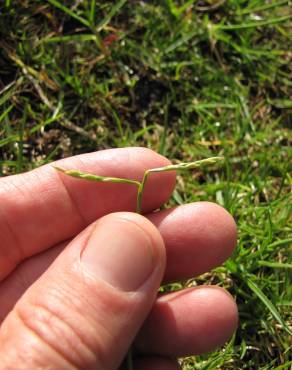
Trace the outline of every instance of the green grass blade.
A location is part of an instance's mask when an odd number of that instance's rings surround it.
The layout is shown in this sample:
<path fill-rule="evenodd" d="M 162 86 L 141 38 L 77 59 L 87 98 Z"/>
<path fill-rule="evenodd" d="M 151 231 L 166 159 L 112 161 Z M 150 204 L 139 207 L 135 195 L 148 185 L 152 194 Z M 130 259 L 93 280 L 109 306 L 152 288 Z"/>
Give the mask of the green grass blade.
<path fill-rule="evenodd" d="M 175 50 L 189 41 L 196 36 L 198 32 L 197 30 L 193 30 L 193 31 L 185 35 L 184 35 L 166 47 L 163 53 L 166 54 L 167 54 L 174 51 Z"/>
<path fill-rule="evenodd" d="M 278 240 L 268 245 L 267 248 L 269 248 L 269 249 L 277 247 L 283 245 L 292 243 L 292 238 L 286 238 L 288 239 Z"/>
<path fill-rule="evenodd" d="M 285 370 L 289 369 L 289 366 L 292 365 L 292 360 L 287 362 L 286 363 L 275 368 L 273 369 L 276 370 Z"/>
<path fill-rule="evenodd" d="M 292 264 L 287 263 L 273 262 L 264 261 L 260 261 L 257 263 L 261 266 L 264 266 L 274 268 L 275 268 L 292 269 Z"/>
<path fill-rule="evenodd" d="M 122 183 L 133 184 L 137 186 L 141 184 L 137 181 L 128 179 L 112 177 L 106 177 L 82 172 L 78 170 L 68 170 L 61 167 L 55 166 L 53 166 L 56 170 L 72 177 L 83 179 L 90 181 L 101 182 Z"/>
<path fill-rule="evenodd" d="M 252 28 L 265 26 L 282 23 L 288 21 L 286 20 L 292 19 L 292 15 L 290 14 L 288 15 L 276 18 L 259 21 L 255 22 L 251 22 L 239 24 L 223 25 L 215 25 L 214 27 L 218 29 L 227 31 L 230 30 L 238 30 Z"/>
<path fill-rule="evenodd" d="M 15 82 L 14 81 L 8 85 L 3 89 L 0 92 L 0 106 L 1 106 L 9 100 L 13 94 L 15 89 L 14 84 L 15 86 Z"/>
<path fill-rule="evenodd" d="M 90 6 L 89 19 L 91 25 L 94 26 L 95 15 L 96 1 L 97 0 L 91 0 Z"/>
<path fill-rule="evenodd" d="M 76 14 L 70 9 L 65 6 L 57 0 L 47 0 L 50 4 L 58 8 L 73 18 L 77 20 L 81 23 L 87 27 L 90 27 L 90 23 L 85 19 L 81 17 Z"/>
<path fill-rule="evenodd" d="M 290 1 L 286 0 L 280 0 L 282 1 L 274 2 L 262 5 L 257 7 L 244 9 L 244 10 L 239 13 L 243 15 L 247 14 L 254 13 L 255 13 L 263 11 L 284 5 L 288 5 Z"/>
<path fill-rule="evenodd" d="M 9 113 L 13 108 L 15 106 L 11 105 L 1 114 L 0 115 L 0 124 Z"/>
<path fill-rule="evenodd" d="M 270 311 L 273 316 L 283 328 L 286 332 L 292 335 L 292 332 L 286 324 L 278 311 L 274 305 L 263 292 L 256 283 L 254 283 L 251 279 L 247 278 L 246 281 L 247 285 L 264 304 L 269 311 Z"/>
<path fill-rule="evenodd" d="M 193 162 L 185 163 L 181 163 L 158 168 L 156 168 L 148 170 L 148 172 L 164 172 L 176 170 L 177 171 L 190 170 L 196 168 L 198 168 L 204 165 L 214 164 L 215 163 L 224 159 L 224 157 L 211 157 L 205 159 Z"/>
<path fill-rule="evenodd" d="M 47 38 L 42 40 L 42 42 L 47 43 L 69 42 L 73 41 L 78 42 L 94 41 L 96 40 L 96 36 L 92 34 L 78 34 L 74 35 L 71 35 L 59 36 Z"/>
<path fill-rule="evenodd" d="M 122 7 L 127 1 L 128 0 L 120 0 L 114 5 L 106 17 L 98 24 L 96 30 L 98 31 L 96 32 L 100 32 L 110 21 L 119 11 Z"/>
<path fill-rule="evenodd" d="M 5 138 L 0 140 L 0 148 L 10 143 L 15 142 L 19 140 L 19 136 L 18 134 L 15 134 L 11 135 Z"/>

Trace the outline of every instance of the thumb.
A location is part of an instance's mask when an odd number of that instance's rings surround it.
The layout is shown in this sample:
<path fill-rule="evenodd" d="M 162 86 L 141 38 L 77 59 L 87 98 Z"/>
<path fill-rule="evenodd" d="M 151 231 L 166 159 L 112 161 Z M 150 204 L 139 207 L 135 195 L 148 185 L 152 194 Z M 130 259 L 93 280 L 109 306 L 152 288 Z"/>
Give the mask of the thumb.
<path fill-rule="evenodd" d="M 122 361 L 136 334 L 149 312 L 155 299 L 157 290 L 163 275 L 165 264 L 165 252 L 162 239 L 156 228 L 145 218 L 137 214 L 124 212 L 107 215 L 90 226 L 77 237 L 70 244 L 38 281 L 28 289 L 2 324 L 0 332 L 0 348 L 1 368 L 31 369 L 36 368 L 65 369 L 117 369 Z"/>

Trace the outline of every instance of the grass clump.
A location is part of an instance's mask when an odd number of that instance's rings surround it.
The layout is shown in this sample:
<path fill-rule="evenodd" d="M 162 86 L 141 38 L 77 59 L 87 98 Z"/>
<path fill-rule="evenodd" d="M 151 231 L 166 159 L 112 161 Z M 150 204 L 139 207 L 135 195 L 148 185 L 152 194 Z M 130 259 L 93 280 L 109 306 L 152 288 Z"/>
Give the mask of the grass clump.
<path fill-rule="evenodd" d="M 62 157 L 108 147 L 142 145 L 153 149 L 179 163 L 216 155 L 225 157 L 223 171 L 201 167 L 178 178 L 178 186 L 171 201 L 172 205 L 201 200 L 215 201 L 230 211 L 237 221 L 239 232 L 238 248 L 225 265 L 184 285 L 214 283 L 226 288 L 236 297 L 240 313 L 240 326 L 235 336 L 224 348 L 206 356 L 184 359 L 184 369 L 285 369 L 290 367 L 291 295 L 292 185 L 291 116 L 291 10 L 288 1 L 277 0 L 183 1 L 59 1 L 5 0 L 0 3 L 0 168 L 2 175 L 18 173 Z"/>

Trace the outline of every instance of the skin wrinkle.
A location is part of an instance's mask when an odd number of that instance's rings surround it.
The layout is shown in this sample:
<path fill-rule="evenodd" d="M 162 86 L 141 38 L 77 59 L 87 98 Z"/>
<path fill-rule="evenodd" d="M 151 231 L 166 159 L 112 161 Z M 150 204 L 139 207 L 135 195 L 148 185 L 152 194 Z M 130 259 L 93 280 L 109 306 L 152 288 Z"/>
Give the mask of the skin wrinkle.
<path fill-rule="evenodd" d="M 88 290 L 91 294 L 93 289 L 95 290 L 96 283 L 91 277 L 90 279 L 81 266 L 80 255 L 79 258 L 70 268 L 67 272 L 68 277 L 64 280 L 72 281 L 77 279 L 74 277 L 78 276 L 78 280 L 74 285 L 75 289 L 72 289 L 71 284 L 66 291 L 66 294 L 60 294 L 60 299 L 64 300 L 65 297 L 69 297 L 68 306 L 72 305 L 73 299 L 76 291 L 81 291 Z M 82 299 L 80 299 L 80 294 L 76 295 L 76 301 L 79 305 L 75 304 L 75 308 L 77 309 L 81 316 L 83 316 L 84 312 L 83 302 L 85 301 L 87 307 L 91 307 L 94 311 L 95 308 L 87 297 L 88 296 L 85 292 Z M 94 227 L 94 225 L 91 225 L 81 233 L 78 237 L 79 244 L 86 244 L 91 235 L 91 231 Z M 76 289 L 76 284 L 80 285 L 82 285 L 81 289 Z M 79 306 L 83 306 L 80 311 Z M 56 286 L 58 286 L 58 282 L 56 282 Z M 66 272 L 60 271 L 64 274 Z"/>
<path fill-rule="evenodd" d="M 76 271 L 74 268 L 73 277 L 71 269 L 68 273 L 68 277 L 61 280 L 65 281 L 74 281 L 74 290 L 71 285 L 66 287 L 62 284 L 62 291 L 60 288 L 57 281 L 56 281 L 54 293 L 50 295 L 49 303 L 45 308 L 55 316 L 68 325 L 77 335 L 77 336 L 93 354 L 97 351 L 93 349 L 94 345 L 85 339 L 87 338 L 94 338 L 95 343 L 98 338 L 96 334 L 97 330 L 96 325 L 96 321 L 92 317 L 90 320 L 91 312 L 96 312 L 96 307 L 95 308 L 87 297 L 87 296 L 94 295 L 99 297 L 99 303 L 97 307 L 100 308 L 100 302 L 104 300 L 107 295 L 102 293 L 99 286 L 97 286 L 95 282 L 90 285 L 88 280 L 84 281 L 78 274 L 78 279 L 76 279 Z M 105 337 L 111 335 L 105 326 L 101 338 L 103 338 L 103 343 L 99 343 L 98 347 L 100 350 L 98 354 L 100 358 L 99 363 L 103 363 L 104 362 L 102 354 L 106 352 L 103 348 L 106 342 Z M 110 307 L 115 308 L 113 296 L 109 296 L 104 304 L 104 308 L 103 312 L 108 313 Z M 127 303 L 125 300 L 121 307 L 121 298 L 114 300 L 120 304 L 116 309 L 117 315 L 121 310 L 123 305 Z M 70 315 L 64 314 L 65 313 L 69 313 L 73 310 L 74 312 L 74 321 L 72 326 L 69 321 Z M 38 302 L 33 303 L 35 307 L 42 306 L 38 301 L 38 297 L 34 297 Z M 103 325 L 104 319 L 100 318 L 100 322 L 99 333 L 101 330 Z M 80 295 L 74 294 L 84 290 L 84 295 L 81 299 Z M 114 318 L 115 316 L 114 310 L 112 314 Z M 60 303 L 62 303 L 62 309 L 60 308 Z M 75 319 L 77 314 L 79 318 Z M 58 314 L 59 310 L 62 314 Z M 74 325 L 78 322 L 78 326 Z M 83 330 L 85 326 L 87 330 Z M 52 293 L 52 288 L 49 292 Z M 78 330 L 82 328 L 82 331 Z"/>
<path fill-rule="evenodd" d="M 58 292 L 57 303 L 61 298 L 63 303 L 72 309 L 72 303 L 74 307 L 74 312 L 78 313 L 79 317 L 78 321 L 81 327 L 85 326 L 81 325 L 84 316 L 87 318 L 85 323 L 87 327 L 86 333 L 90 337 L 96 337 L 96 332 L 102 333 L 103 343 L 99 345 L 100 350 L 99 355 L 100 359 L 100 363 L 103 363 L 102 354 L 106 352 L 103 348 L 107 342 L 106 337 L 111 343 L 112 333 L 108 332 L 107 326 L 102 324 L 108 322 L 107 317 L 109 313 L 113 320 L 117 321 L 117 327 L 119 321 L 131 323 L 131 318 L 141 298 L 138 293 L 122 294 L 116 289 L 109 285 L 103 288 L 104 283 L 101 284 L 86 275 L 80 279 L 83 269 L 78 266 L 74 268 L 73 274 L 80 276 L 74 284 L 74 291 L 68 285 L 67 289 L 59 292 L 58 289 L 54 292 Z M 90 319 L 91 313 L 89 312 L 96 312 L 97 307 L 99 312 L 105 312 L 105 317 L 99 317 L 99 325 L 96 329 L 96 320 Z M 100 297 L 96 308 L 89 299 L 90 295 Z M 74 297 L 75 291 L 79 292 L 83 290 L 84 294 L 81 298 L 80 295 Z M 65 278 L 66 281 L 72 281 L 71 270 L 70 269 L 68 278 Z M 87 343 L 87 347 L 91 347 L 88 341 Z M 63 320 L 67 320 L 66 315 Z M 79 332 L 79 338 L 82 336 Z M 89 335 L 92 330 L 93 334 Z M 68 297 L 68 301 L 64 298 Z M 87 310 L 83 310 L 86 306 Z"/>
<path fill-rule="evenodd" d="M 66 368 L 74 370 L 74 369 L 78 370 L 78 368 L 67 359 L 58 352 L 53 346 L 46 342 L 42 336 L 41 336 L 32 328 L 21 314 L 19 310 L 14 310 L 13 313 L 23 326 L 30 334 L 32 336 L 44 347 L 49 349 L 49 352 L 53 352 L 53 354 L 63 362 L 67 363 L 68 368 L 67 366 Z M 31 360 L 35 363 L 32 365 L 37 366 L 42 366 L 38 359 L 34 358 L 35 356 L 32 355 Z M 27 361 L 27 356 L 24 356 L 24 362 Z M 39 364 L 35 362 L 35 360 L 39 362 Z M 17 354 L 17 358 L 19 356 L 18 352 Z"/>
<path fill-rule="evenodd" d="M 34 368 L 43 370 L 47 369 L 48 370 L 52 370 L 52 367 L 47 365 L 43 366 L 39 361 L 33 358 L 33 354 L 26 351 L 20 351 L 13 347 L 9 347 L 9 352 L 7 351 L 2 355 L 1 360 L 2 369 L 9 370 L 15 370 L 15 366 L 11 367 L 11 357 L 14 363 L 16 359 L 22 366 L 18 366 L 18 370 L 27 370 L 28 366 L 31 366 L 33 361 Z M 29 345 L 34 348 L 39 345 L 39 341 L 37 336 L 32 334 L 29 339 Z M 50 352 L 53 349 L 44 346 L 43 351 L 48 348 Z M 23 324 L 18 316 L 17 320 L 20 321 L 20 324 L 18 322 L 18 326 Z M 30 330 L 27 328 L 24 329 L 30 333 Z M 66 365 L 66 369 L 68 369 L 68 362 Z M 26 346 L 28 343 L 26 340 Z M 74 368 L 71 369 L 74 370 Z M 0 346 L 1 348 L 1 343 Z M 8 366 L 7 364 L 8 361 Z"/>
<path fill-rule="evenodd" d="M 108 347 L 105 343 L 120 343 L 120 337 L 118 333 L 115 339 L 112 332 L 109 332 L 107 324 L 109 315 L 111 318 L 111 326 L 120 327 L 119 322 L 128 323 L 128 328 L 124 326 L 123 333 L 127 338 L 128 332 L 132 333 L 131 324 L 132 326 L 132 318 L 135 312 L 140 305 L 143 298 L 143 292 L 122 292 L 111 285 L 105 283 L 104 281 L 100 282 L 88 275 L 85 270 L 85 279 L 87 288 L 92 295 L 99 297 L 98 306 L 98 312 L 104 313 L 104 317 L 99 315 L 98 328 L 96 326 L 96 322 L 93 318 L 89 321 L 92 323 L 88 326 L 87 335 L 92 329 L 95 333 L 98 331 L 103 342 L 99 344 L 100 351 L 99 352 L 100 363 L 104 363 L 106 354 L 106 350 L 101 348 Z M 78 305 L 74 304 L 75 312 L 78 311 L 83 316 L 87 316 L 87 321 L 90 315 L 85 313 L 84 307 L 90 307 L 89 311 L 96 312 L 96 307 L 87 298 L 86 293 L 82 298 L 78 297 L 83 306 L 79 309 Z M 120 348 L 117 353 L 126 351 L 126 348 Z M 120 329 L 112 331 L 119 333 Z M 93 294 L 93 288 L 97 292 Z M 82 268 L 81 269 L 80 273 L 84 272 Z M 80 265 L 75 268 L 79 269 Z M 87 284 L 91 284 L 90 288 Z M 80 291 L 79 287 L 76 291 Z M 87 305 L 83 305 L 85 301 Z"/>
<path fill-rule="evenodd" d="M 70 322 L 65 315 L 60 315 L 57 309 L 53 311 L 45 305 L 40 303 L 34 304 L 33 309 L 27 309 L 31 312 L 38 312 L 34 315 L 34 319 L 30 322 L 23 313 L 20 314 L 18 308 L 18 314 L 30 329 L 40 338 L 52 348 L 63 358 L 79 367 L 76 361 L 83 363 L 88 358 L 92 358 L 92 360 L 96 360 L 96 355 L 93 349 L 88 346 L 78 331 L 78 326 L 74 327 Z M 54 340 L 62 337 L 62 345 L 59 345 L 61 342 L 57 340 Z M 74 337 L 74 342 L 72 346 L 70 339 Z M 61 308 L 59 312 L 63 312 Z M 68 308 L 66 312 L 70 312 Z M 80 321 L 80 318 L 76 318 Z"/>
<path fill-rule="evenodd" d="M 78 270 L 78 283 L 75 283 L 75 290 L 79 292 L 83 289 L 83 294 L 81 298 L 79 294 L 75 295 L 73 290 L 68 287 L 68 303 L 69 307 L 73 303 L 76 311 L 83 317 L 85 312 L 94 312 L 95 312 L 97 308 L 103 307 L 101 311 L 108 314 L 109 310 L 109 306 L 114 320 L 122 311 L 124 312 L 127 307 L 129 300 L 134 297 L 137 293 L 122 294 L 115 288 L 108 284 L 107 285 L 92 278 L 92 276 L 87 274 L 79 265 L 75 264 L 74 271 Z M 94 295 L 100 298 L 96 305 L 89 299 L 90 295 Z M 95 322 L 92 320 L 90 327 L 94 327 Z M 120 305 L 113 304 L 113 302 L 118 302 Z M 101 317 L 100 323 L 105 322 Z M 61 294 L 60 298 L 64 299 Z M 87 305 L 83 305 L 85 301 Z M 84 309 L 86 306 L 86 311 Z"/>

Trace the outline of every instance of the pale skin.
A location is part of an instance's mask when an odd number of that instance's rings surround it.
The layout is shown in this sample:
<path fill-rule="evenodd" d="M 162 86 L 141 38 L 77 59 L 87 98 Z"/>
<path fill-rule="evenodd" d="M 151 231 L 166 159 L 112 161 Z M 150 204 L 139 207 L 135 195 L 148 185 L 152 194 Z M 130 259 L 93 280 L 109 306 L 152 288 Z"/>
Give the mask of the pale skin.
<path fill-rule="evenodd" d="M 142 204 L 143 216 L 134 213 L 136 205 L 136 188 L 129 184 L 94 183 L 72 178 L 57 172 L 50 164 L 28 173 L 0 179 L 0 347 L 1 369 L 49 368 L 54 369 L 117 369 L 133 342 L 134 353 L 134 369 L 179 370 L 176 357 L 208 352 L 223 344 L 231 337 L 237 326 L 237 308 L 231 296 L 221 288 L 212 286 L 201 286 L 157 297 L 157 290 L 161 284 L 195 277 L 223 263 L 231 254 L 236 244 L 236 228 L 233 218 L 222 208 L 215 204 L 204 202 L 190 204 L 153 213 L 171 196 L 175 183 L 175 172 L 152 174 L 147 184 Z M 103 151 L 69 158 L 55 163 L 60 166 L 105 176 L 112 176 L 140 180 L 146 169 L 169 165 L 168 160 L 147 149 L 139 148 L 128 148 Z"/>

